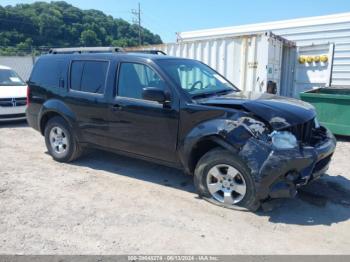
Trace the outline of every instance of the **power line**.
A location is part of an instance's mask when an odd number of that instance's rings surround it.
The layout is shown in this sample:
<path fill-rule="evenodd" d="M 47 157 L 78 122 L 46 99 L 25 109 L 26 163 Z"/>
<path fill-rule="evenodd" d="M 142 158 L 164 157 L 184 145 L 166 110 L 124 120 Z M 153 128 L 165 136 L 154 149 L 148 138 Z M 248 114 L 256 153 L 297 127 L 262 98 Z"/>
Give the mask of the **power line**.
<path fill-rule="evenodd" d="M 142 43 L 142 35 L 141 18 L 141 7 L 139 2 L 138 4 L 138 10 L 134 9 L 131 10 L 131 13 L 134 15 L 133 22 L 138 25 L 139 35 L 139 44 L 141 47 Z"/>

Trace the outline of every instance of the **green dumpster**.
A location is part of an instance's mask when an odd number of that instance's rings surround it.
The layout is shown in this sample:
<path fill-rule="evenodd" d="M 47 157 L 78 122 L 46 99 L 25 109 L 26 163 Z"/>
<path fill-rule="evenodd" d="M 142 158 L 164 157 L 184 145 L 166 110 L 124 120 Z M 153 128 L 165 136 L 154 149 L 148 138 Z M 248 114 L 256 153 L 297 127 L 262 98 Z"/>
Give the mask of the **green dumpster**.
<path fill-rule="evenodd" d="M 350 136 L 350 89 L 323 88 L 312 90 L 300 93 L 301 100 L 302 100 L 311 104 L 316 108 L 317 113 L 319 122 L 329 128 L 334 134 L 341 135 Z"/>

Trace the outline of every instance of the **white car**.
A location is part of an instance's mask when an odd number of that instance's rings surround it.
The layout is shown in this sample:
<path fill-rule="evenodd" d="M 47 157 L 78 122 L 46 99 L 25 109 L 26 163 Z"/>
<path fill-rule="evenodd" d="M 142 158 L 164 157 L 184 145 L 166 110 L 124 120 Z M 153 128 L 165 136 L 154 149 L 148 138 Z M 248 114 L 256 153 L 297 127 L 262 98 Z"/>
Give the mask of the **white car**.
<path fill-rule="evenodd" d="M 27 86 L 25 82 L 21 79 L 15 71 L 8 67 L 0 65 L 0 122 L 3 121 L 21 120 L 26 118 L 25 116 L 26 102 Z"/>

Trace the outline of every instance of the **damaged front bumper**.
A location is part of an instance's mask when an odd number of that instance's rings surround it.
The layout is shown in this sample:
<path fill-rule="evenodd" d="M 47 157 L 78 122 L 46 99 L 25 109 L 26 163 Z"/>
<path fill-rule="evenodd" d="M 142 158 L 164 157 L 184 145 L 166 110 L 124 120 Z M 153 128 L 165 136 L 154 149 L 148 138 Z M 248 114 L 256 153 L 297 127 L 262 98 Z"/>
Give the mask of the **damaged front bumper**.
<path fill-rule="evenodd" d="M 325 137 L 314 146 L 304 146 L 294 149 L 290 149 L 276 150 L 269 144 L 256 138 L 252 138 L 244 145 L 239 154 L 242 159 L 248 164 L 255 181 L 257 192 L 257 198 L 262 202 L 273 199 L 295 197 L 298 187 L 305 185 L 325 173 L 328 168 L 336 146 L 336 139 L 327 129 Z"/>

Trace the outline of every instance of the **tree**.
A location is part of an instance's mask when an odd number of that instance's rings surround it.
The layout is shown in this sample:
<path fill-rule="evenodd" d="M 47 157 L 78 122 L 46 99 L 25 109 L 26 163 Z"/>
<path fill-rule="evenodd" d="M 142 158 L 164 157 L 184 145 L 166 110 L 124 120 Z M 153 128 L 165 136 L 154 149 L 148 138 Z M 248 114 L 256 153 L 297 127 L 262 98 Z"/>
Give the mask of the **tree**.
<path fill-rule="evenodd" d="M 97 46 L 101 45 L 101 41 L 98 39 L 97 35 L 94 31 L 90 30 L 86 30 L 81 33 L 80 42 L 83 46 Z"/>
<path fill-rule="evenodd" d="M 121 39 L 115 40 L 112 42 L 112 46 L 119 47 L 126 47 L 131 46 L 131 45 L 128 40 L 124 38 L 125 39 Z"/>
<path fill-rule="evenodd" d="M 112 45 L 125 47 L 138 45 L 138 27 L 129 23 L 123 19 L 110 17 L 98 10 L 82 10 L 63 1 L 49 3 L 43 2 L 36 2 L 32 4 L 19 4 L 15 6 L 0 6 L 0 54 L 21 54 L 26 50 L 41 50 L 43 47 L 47 49 L 54 47 L 72 47 L 80 45 L 89 46 L 96 46 L 100 45 L 107 46 Z M 151 32 L 147 29 L 143 27 L 143 38 L 145 43 L 152 44 L 158 44 L 162 43 L 161 38 Z"/>

